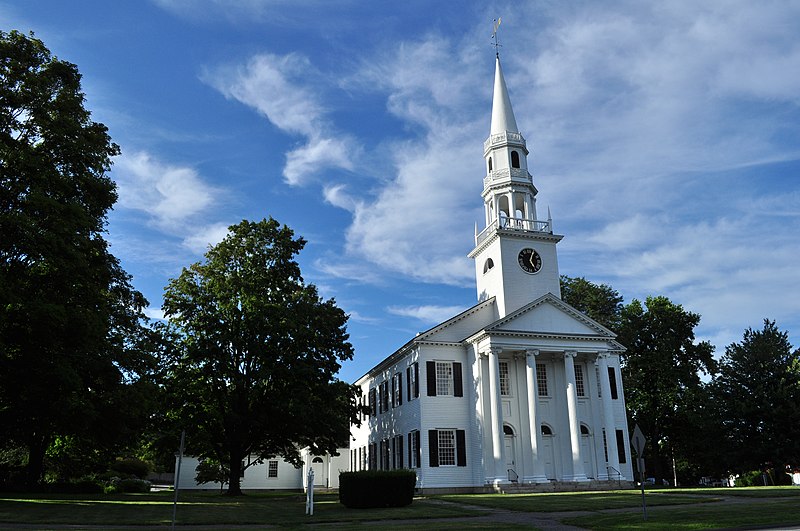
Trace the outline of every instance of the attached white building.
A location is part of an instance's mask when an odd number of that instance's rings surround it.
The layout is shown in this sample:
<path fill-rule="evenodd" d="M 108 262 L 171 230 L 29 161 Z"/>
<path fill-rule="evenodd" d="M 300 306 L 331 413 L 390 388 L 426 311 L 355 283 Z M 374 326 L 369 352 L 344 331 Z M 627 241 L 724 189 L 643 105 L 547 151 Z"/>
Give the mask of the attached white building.
<path fill-rule="evenodd" d="M 301 452 L 304 465 L 299 469 L 281 458 L 275 458 L 247 467 L 241 478 L 241 489 L 246 490 L 303 490 L 307 487 L 306 483 L 309 467 L 314 469 L 314 488 L 339 488 L 339 472 L 348 470 L 348 462 L 347 449 L 342 449 L 339 456 L 315 456 L 306 449 Z M 195 481 L 198 458 L 185 455 L 180 461 L 180 476 L 178 488 L 182 489 L 205 490 L 220 490 L 220 483 L 211 483 L 199 484 Z M 176 456 L 176 472 L 178 469 L 178 460 Z"/>
<path fill-rule="evenodd" d="M 475 236 L 475 248 L 468 254 L 475 262 L 478 304 L 412 339 L 357 381 L 372 410 L 360 427 L 352 427 L 350 470 L 415 468 L 420 489 L 471 489 L 519 484 L 575 483 L 588 489 L 591 482 L 631 481 L 632 474 L 623 387 L 619 367 L 619 353 L 624 349 L 615 339 L 615 334 L 561 300 L 556 244 L 563 238 L 553 232 L 552 220 L 537 218 L 535 186 L 527 165 L 528 148 L 517 127 L 498 57 L 496 63 L 490 134 L 483 147 L 486 164 L 482 197 L 485 209 L 485 228 Z"/>

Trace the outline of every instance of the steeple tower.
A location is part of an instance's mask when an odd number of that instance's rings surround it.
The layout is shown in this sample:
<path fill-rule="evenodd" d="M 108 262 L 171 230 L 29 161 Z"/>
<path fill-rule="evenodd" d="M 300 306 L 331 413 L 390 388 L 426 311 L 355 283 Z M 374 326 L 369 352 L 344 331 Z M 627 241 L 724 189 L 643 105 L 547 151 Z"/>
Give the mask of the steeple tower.
<path fill-rule="evenodd" d="M 478 295 L 479 301 L 495 296 L 501 317 L 549 292 L 561 297 L 555 244 L 563 238 L 552 233 L 552 219 L 538 220 L 536 209 L 536 196 L 538 191 L 528 170 L 527 157 L 529 153 L 525 139 L 518 129 L 498 55 L 496 61 L 490 133 L 484 144 L 484 155 L 487 173 L 483 180 L 484 186 L 482 194 L 485 213 L 485 228 L 475 236 L 475 249 L 468 255 L 475 260 Z"/>

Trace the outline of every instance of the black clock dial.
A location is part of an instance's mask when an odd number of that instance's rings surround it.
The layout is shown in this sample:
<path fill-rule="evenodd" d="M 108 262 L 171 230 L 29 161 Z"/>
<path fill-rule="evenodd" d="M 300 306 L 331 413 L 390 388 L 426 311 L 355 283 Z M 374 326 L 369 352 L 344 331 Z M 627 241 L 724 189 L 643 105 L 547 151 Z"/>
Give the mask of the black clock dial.
<path fill-rule="evenodd" d="M 542 263 L 541 257 L 535 249 L 525 248 L 519 252 L 518 259 L 518 263 L 523 270 L 528 273 L 536 273 L 541 269 Z"/>

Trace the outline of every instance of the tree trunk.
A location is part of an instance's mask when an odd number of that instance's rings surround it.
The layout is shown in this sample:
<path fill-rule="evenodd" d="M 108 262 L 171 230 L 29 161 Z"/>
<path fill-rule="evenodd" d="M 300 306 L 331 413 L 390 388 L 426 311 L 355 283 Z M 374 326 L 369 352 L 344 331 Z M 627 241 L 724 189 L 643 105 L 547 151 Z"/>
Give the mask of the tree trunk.
<path fill-rule="evenodd" d="M 234 496 L 242 495 L 241 485 L 240 482 L 242 470 L 242 457 L 231 452 L 231 458 L 229 464 L 229 469 L 230 473 L 228 485 L 227 495 Z"/>
<path fill-rule="evenodd" d="M 43 477 L 44 471 L 44 460 L 45 454 L 48 444 L 47 437 L 43 436 L 35 435 L 30 440 L 28 447 L 28 463 L 26 469 L 26 480 L 27 486 L 34 486 L 40 483 Z"/>

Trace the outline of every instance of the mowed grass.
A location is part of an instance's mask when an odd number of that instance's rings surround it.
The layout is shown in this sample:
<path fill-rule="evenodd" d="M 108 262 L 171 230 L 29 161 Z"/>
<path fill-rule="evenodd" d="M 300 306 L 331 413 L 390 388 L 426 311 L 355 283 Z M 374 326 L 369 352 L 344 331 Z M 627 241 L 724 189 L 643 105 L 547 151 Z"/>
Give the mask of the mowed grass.
<path fill-rule="evenodd" d="M 179 495 L 176 523 L 180 525 L 234 525 L 255 524 L 293 527 L 308 523 L 337 522 L 355 523 L 372 520 L 434 519 L 475 516 L 481 513 L 457 507 L 438 505 L 417 499 L 408 507 L 380 509 L 349 509 L 340 504 L 336 494 L 316 494 L 313 516 L 305 515 L 305 495 L 296 493 L 253 493 L 239 497 L 230 497 L 214 493 L 183 493 Z M 142 494 L 96 495 L 28 495 L 0 494 L 0 523 L 45 524 L 117 525 L 166 525 L 171 523 L 173 507 L 173 492 Z"/>
<path fill-rule="evenodd" d="M 660 529 L 683 530 L 720 529 L 738 529 L 767 526 L 765 527 L 782 528 L 800 525 L 800 506 L 797 499 L 783 498 L 778 499 L 745 501 L 740 503 L 709 504 L 674 507 L 647 507 L 647 521 L 644 521 L 641 511 L 629 512 L 599 513 L 578 517 L 569 517 L 562 520 L 563 523 L 593 530 L 619 530 Z"/>
<path fill-rule="evenodd" d="M 636 490 L 532 494 L 445 495 L 428 498 L 418 498 L 408 507 L 384 509 L 349 509 L 339 504 L 337 494 L 316 494 L 314 516 L 305 515 L 305 495 L 297 493 L 253 493 L 240 497 L 231 497 L 209 492 L 180 492 L 176 524 L 216 527 L 239 525 L 271 526 L 293 528 L 322 523 L 337 528 L 372 528 L 378 520 L 382 530 L 418 529 L 422 527 L 440 529 L 512 529 L 513 525 L 472 518 L 488 514 L 479 507 L 511 511 L 547 513 L 581 511 L 582 515 L 558 514 L 563 523 L 590 529 L 687 529 L 741 528 L 749 526 L 787 527 L 800 524 L 800 487 L 757 487 L 752 488 L 680 489 L 656 489 L 646 492 L 648 520 L 643 522 L 641 510 L 641 492 Z M 146 494 L 93 495 L 46 495 L 0 494 L 0 529 L 5 524 L 26 524 L 31 526 L 66 525 L 122 526 L 167 525 L 171 523 L 173 492 L 155 492 Z"/>
<path fill-rule="evenodd" d="M 574 492 L 522 494 L 448 495 L 438 496 L 442 500 L 507 510 L 534 512 L 592 511 L 607 509 L 616 509 L 642 506 L 641 491 L 623 490 L 617 491 Z M 645 492 L 647 505 L 671 505 L 705 503 L 718 501 L 722 498 L 711 496 L 689 496 L 681 491 L 667 493 L 663 491 L 653 492 Z"/>

